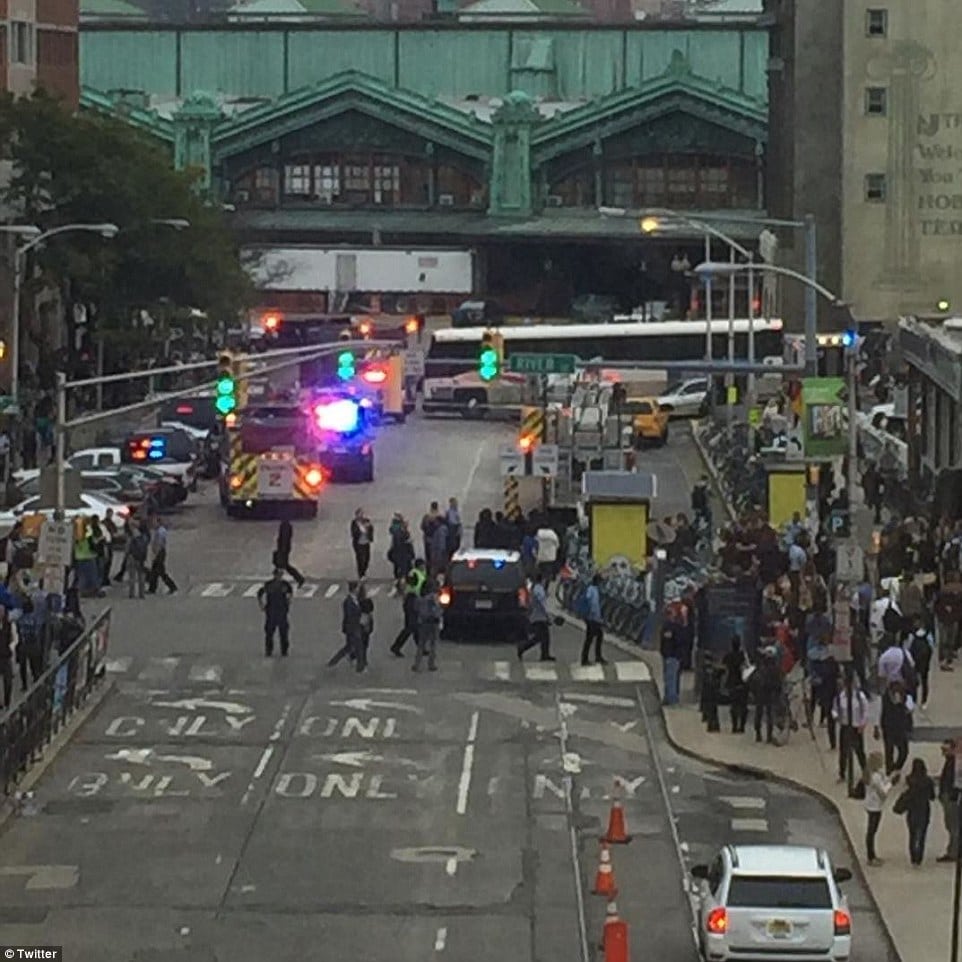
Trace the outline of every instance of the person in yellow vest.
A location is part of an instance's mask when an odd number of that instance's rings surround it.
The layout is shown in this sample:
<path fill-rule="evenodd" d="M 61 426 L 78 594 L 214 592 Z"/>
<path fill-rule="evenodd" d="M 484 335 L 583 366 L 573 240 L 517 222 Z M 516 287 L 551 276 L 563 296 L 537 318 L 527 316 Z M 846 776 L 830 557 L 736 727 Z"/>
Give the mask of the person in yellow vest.
<path fill-rule="evenodd" d="M 76 575 L 77 586 L 81 596 L 88 597 L 103 596 L 97 561 L 97 552 L 91 541 L 87 516 L 80 516 L 75 524 L 74 537 L 73 558 Z"/>

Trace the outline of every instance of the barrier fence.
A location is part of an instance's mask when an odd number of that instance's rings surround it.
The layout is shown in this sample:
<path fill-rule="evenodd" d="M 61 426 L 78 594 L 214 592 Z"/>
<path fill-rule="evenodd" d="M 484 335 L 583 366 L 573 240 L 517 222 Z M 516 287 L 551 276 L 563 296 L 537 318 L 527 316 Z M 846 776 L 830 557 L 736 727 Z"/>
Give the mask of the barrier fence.
<path fill-rule="evenodd" d="M 105 678 L 111 611 L 109 607 L 99 615 L 84 632 L 30 687 L 21 701 L 0 715 L 0 787 L 4 795 L 8 795 L 74 713 L 83 706 L 90 694 Z"/>

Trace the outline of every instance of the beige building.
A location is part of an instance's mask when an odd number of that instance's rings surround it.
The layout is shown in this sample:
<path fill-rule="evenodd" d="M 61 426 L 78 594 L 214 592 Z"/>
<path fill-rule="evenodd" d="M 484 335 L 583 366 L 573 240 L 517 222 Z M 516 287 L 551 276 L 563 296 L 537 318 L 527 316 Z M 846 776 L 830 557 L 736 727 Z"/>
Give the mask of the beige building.
<path fill-rule="evenodd" d="M 953 307 L 962 307 L 962 45 L 959 33 L 959 4 L 945 0 L 846 0 L 844 31 L 844 109 L 842 133 L 843 176 L 842 207 L 842 293 L 860 319 L 894 318 L 900 315 L 933 313 L 943 300 Z"/>

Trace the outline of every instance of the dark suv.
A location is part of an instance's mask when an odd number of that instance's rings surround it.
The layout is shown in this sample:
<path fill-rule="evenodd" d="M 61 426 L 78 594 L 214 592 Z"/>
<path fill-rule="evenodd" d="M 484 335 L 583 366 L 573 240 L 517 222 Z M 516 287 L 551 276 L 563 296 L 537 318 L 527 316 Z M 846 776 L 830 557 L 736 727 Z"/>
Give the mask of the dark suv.
<path fill-rule="evenodd" d="M 443 637 L 451 639 L 475 635 L 487 640 L 516 642 L 527 635 L 529 592 L 519 553 L 514 551 L 471 549 L 457 552 L 452 558 L 447 576 L 439 597 L 444 610 Z"/>

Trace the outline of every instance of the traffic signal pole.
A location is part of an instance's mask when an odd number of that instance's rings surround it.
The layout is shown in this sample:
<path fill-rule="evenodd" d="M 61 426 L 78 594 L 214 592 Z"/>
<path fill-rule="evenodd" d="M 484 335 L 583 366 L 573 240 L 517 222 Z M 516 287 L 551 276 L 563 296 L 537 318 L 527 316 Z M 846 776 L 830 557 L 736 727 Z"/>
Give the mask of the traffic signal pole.
<path fill-rule="evenodd" d="M 64 372 L 56 372 L 55 468 L 56 472 L 56 510 L 62 513 L 65 507 L 66 437 L 70 429 L 105 420 L 121 415 L 148 410 L 171 400 L 194 395 L 199 391 L 216 389 L 216 381 L 210 381 L 177 391 L 166 393 L 161 397 L 142 401 L 105 411 L 101 411 L 67 420 L 67 391 L 76 388 L 114 382 L 137 380 L 167 373 L 181 373 L 186 371 L 217 367 L 219 362 L 215 360 L 151 370 L 70 381 Z M 259 359 L 285 358 L 278 363 L 256 368 L 247 373 L 247 377 L 255 377 L 286 369 L 295 364 L 342 352 L 347 349 L 366 349 L 371 346 L 390 346 L 398 342 L 382 340 L 363 340 L 300 348 L 286 349 L 255 355 Z"/>

